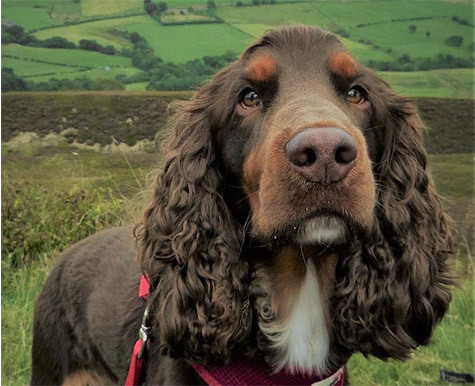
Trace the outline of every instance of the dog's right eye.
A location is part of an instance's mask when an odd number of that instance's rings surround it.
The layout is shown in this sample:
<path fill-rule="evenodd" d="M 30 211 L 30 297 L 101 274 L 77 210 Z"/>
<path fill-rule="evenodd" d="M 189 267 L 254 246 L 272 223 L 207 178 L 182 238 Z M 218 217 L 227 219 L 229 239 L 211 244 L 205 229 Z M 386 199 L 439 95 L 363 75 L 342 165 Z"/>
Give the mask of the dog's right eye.
<path fill-rule="evenodd" d="M 240 101 L 241 106 L 246 109 L 253 109 L 261 106 L 262 102 L 259 96 L 256 91 L 250 88 L 246 88 L 241 94 Z"/>

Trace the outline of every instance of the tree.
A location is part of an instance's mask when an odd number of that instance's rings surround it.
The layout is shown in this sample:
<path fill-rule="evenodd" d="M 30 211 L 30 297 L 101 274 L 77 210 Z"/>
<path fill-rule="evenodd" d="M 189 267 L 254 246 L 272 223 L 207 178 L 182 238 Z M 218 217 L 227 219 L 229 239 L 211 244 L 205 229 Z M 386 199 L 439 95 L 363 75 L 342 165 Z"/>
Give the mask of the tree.
<path fill-rule="evenodd" d="M 398 62 L 403 63 L 410 63 L 411 61 L 410 56 L 408 54 L 404 54 L 398 58 Z"/>
<path fill-rule="evenodd" d="M 114 46 L 110 45 L 106 45 L 108 46 L 103 47 L 102 53 L 109 55 L 115 55 L 115 50 Z"/>
<path fill-rule="evenodd" d="M 236 7 L 242 7 L 243 5 L 244 4 L 240 1 L 239 0 L 236 4 Z"/>
<path fill-rule="evenodd" d="M 15 41 L 19 39 L 24 33 L 24 29 L 20 26 L 16 24 L 11 22 L 5 23 L 2 22 L 2 28 L 1 26 L 2 34 L 6 32 L 10 34 L 15 40 Z"/>
<path fill-rule="evenodd" d="M 152 15 L 157 9 L 157 5 L 149 2 L 150 3 L 145 3 L 145 11 L 150 15 Z"/>
<path fill-rule="evenodd" d="M 416 30 L 416 26 L 414 25 L 410 25 L 409 27 L 409 31 L 412 33 L 414 33 Z"/>
<path fill-rule="evenodd" d="M 426 36 L 428 39 L 429 37 L 430 39 L 431 33 L 430 31 L 426 31 Z"/>
<path fill-rule="evenodd" d="M 1 44 L 5 44 L 14 43 L 15 41 L 15 39 L 10 33 L 6 32 L 2 32 L 1 37 Z"/>
<path fill-rule="evenodd" d="M 259 5 L 260 4 L 260 0 L 252 0 L 253 5 Z"/>
<path fill-rule="evenodd" d="M 446 39 L 446 44 L 450 46 L 460 47 L 461 46 L 463 42 L 463 38 L 462 36 L 454 35 Z"/>
<path fill-rule="evenodd" d="M 1 92 L 10 91 L 27 91 L 27 86 L 25 81 L 19 77 L 15 75 L 13 69 L 5 67 L 1 68 Z"/>
<path fill-rule="evenodd" d="M 216 4 L 213 0 L 209 0 L 207 3 L 207 8 L 210 9 L 214 9 L 216 8 Z"/>
<path fill-rule="evenodd" d="M 41 45 L 44 47 L 51 48 L 75 48 L 75 47 L 74 43 L 68 41 L 66 38 L 58 36 L 54 36 L 52 37 L 47 39 L 43 41 L 42 41 Z"/>
<path fill-rule="evenodd" d="M 165 12 L 168 8 L 167 3 L 163 1 L 161 2 L 159 2 L 157 7 L 157 11 L 160 13 Z"/>
<path fill-rule="evenodd" d="M 131 33 L 129 37 L 131 42 L 134 44 L 138 43 L 139 42 L 141 37 L 140 36 L 137 32 L 132 32 L 134 33 Z"/>

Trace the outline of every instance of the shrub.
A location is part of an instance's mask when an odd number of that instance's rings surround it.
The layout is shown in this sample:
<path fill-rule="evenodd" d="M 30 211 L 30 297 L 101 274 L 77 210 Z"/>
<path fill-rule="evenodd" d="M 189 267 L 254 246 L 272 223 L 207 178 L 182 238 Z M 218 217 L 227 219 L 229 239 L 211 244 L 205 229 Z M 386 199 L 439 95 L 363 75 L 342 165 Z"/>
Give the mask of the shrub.
<path fill-rule="evenodd" d="M 27 91 L 27 86 L 25 81 L 16 75 L 14 73 L 13 69 L 5 67 L 1 68 L 1 92 L 12 91 Z"/>
<path fill-rule="evenodd" d="M 52 37 L 47 39 L 41 42 L 41 46 L 48 48 L 75 48 L 75 44 L 71 42 L 69 42 L 66 38 L 58 36 L 54 36 Z"/>
<path fill-rule="evenodd" d="M 3 176 L 1 208 L 2 206 L 2 260 L 7 261 L 10 266 L 17 267 L 23 266 L 43 256 L 49 257 L 52 250 L 63 250 L 70 245 L 102 229 L 118 224 L 120 219 L 122 204 L 117 200 L 111 199 L 111 194 L 107 191 L 88 192 L 75 187 L 66 191 L 52 192 L 28 182 L 22 181 L 11 182 L 11 178 Z"/>
<path fill-rule="evenodd" d="M 159 2 L 157 6 L 157 12 L 161 13 L 166 11 L 168 8 L 168 6 L 166 2 L 162 1 L 163 2 Z"/>
<path fill-rule="evenodd" d="M 463 41 L 463 37 L 458 35 L 453 35 L 446 39 L 446 44 L 450 46 L 460 47 L 462 45 Z"/>

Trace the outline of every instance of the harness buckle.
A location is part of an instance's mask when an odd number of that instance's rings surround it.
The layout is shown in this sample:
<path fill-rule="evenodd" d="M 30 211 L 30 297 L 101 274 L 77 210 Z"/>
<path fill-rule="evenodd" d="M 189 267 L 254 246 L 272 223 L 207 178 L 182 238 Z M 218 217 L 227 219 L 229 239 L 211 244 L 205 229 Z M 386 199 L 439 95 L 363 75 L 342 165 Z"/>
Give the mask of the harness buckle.
<path fill-rule="evenodd" d="M 147 325 L 148 319 L 148 315 L 149 311 L 148 307 L 146 307 L 144 313 L 141 326 L 139 330 L 139 339 L 143 341 L 142 342 L 140 350 L 138 354 L 138 359 L 141 359 L 145 351 L 146 346 L 148 339 L 148 337 L 150 333 L 151 327 Z"/>

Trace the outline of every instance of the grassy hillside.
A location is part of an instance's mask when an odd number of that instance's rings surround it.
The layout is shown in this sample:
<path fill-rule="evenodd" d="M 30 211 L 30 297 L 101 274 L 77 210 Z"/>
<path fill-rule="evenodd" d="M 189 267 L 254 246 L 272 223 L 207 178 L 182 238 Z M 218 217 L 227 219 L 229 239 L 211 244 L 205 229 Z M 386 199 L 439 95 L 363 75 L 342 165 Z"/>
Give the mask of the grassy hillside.
<path fill-rule="evenodd" d="M 450 55 L 460 61 L 456 65 L 465 67 L 474 61 L 474 23 L 473 4 L 465 0 L 454 2 L 442 0 L 383 0 L 369 1 L 321 0 L 291 1 L 277 0 L 276 4 L 251 5 L 251 0 L 243 0 L 243 6 L 237 7 L 235 1 L 217 0 L 215 14 L 225 22 L 220 24 L 197 24 L 164 26 L 144 12 L 142 0 L 112 0 L 108 1 L 84 0 L 74 4 L 71 0 L 4 0 L 2 19 L 16 22 L 28 30 L 38 29 L 33 36 L 42 40 L 58 36 L 63 37 L 77 44 L 82 39 L 94 40 L 103 46 L 114 45 L 118 56 L 123 48 L 132 49 L 132 43 L 123 33 L 138 32 L 153 50 L 153 54 L 167 62 L 182 63 L 206 56 L 221 55 L 228 51 L 238 54 L 249 44 L 269 29 L 292 23 L 299 23 L 317 26 L 334 31 L 356 58 L 377 68 L 404 70 L 408 69 L 403 63 L 408 54 L 411 61 L 408 70 L 453 67 L 453 60 L 443 59 L 437 63 L 439 55 Z M 473 80 L 469 78 L 469 72 L 444 71 L 438 72 L 401 74 L 391 73 L 383 75 L 395 84 L 397 90 L 411 96 L 471 98 L 473 94 Z M 128 59 L 112 59 L 99 55 L 65 53 L 55 49 L 34 50 L 24 47 L 3 45 L 3 53 L 30 60 L 48 56 L 50 62 L 63 63 L 92 68 L 91 77 L 101 77 L 101 72 L 93 69 L 106 65 L 132 68 Z M 5 58 L 4 65 L 11 67 L 20 76 L 35 76 L 35 80 L 48 81 L 47 74 L 54 74 L 55 79 L 71 79 L 82 74 L 37 63 L 25 63 L 17 59 Z M 169 8 L 204 7 L 205 0 L 172 0 L 167 2 Z M 459 47 L 447 45 L 446 38 L 456 35 L 464 39 Z M 127 85 L 127 89 L 145 89 L 144 78 L 139 78 L 136 85 Z M 109 78 L 118 74 L 115 70 L 102 76 Z M 177 84 L 189 83 L 190 87 L 198 83 L 187 80 Z M 420 60 L 415 66 L 414 60 Z M 155 86 L 160 89 L 166 86 Z"/>
<path fill-rule="evenodd" d="M 179 62 L 183 63 L 207 55 L 220 55 L 227 51 L 240 52 L 254 39 L 246 33 L 227 24 L 216 24 L 168 26 L 161 26 L 156 21 L 147 16 L 137 17 L 136 23 L 120 27 L 129 32 L 137 32 L 144 37 L 154 50 L 155 54 L 166 61 Z"/>
<path fill-rule="evenodd" d="M 69 22 L 77 21 L 82 19 L 80 4 L 67 0 L 2 0 L 1 4 L 2 10 L 2 20 L 9 20 L 19 24 L 28 30 L 43 28 L 59 25 Z"/>
<path fill-rule="evenodd" d="M 129 41 L 110 32 L 113 29 L 123 29 L 127 25 L 139 23 L 143 20 L 143 16 L 130 16 L 132 17 L 116 18 L 106 20 L 94 21 L 80 24 L 42 30 L 35 33 L 33 35 L 39 39 L 46 39 L 55 36 L 61 36 L 77 44 L 82 39 L 89 39 L 94 40 L 103 45 L 112 45 L 118 48 L 125 46 L 131 46 Z"/>
<path fill-rule="evenodd" d="M 412 97 L 426 97 L 449 98 L 473 98 L 475 85 L 474 69 L 450 69 L 448 70 L 439 70 L 406 72 L 380 72 L 380 75 L 400 94 Z"/>
<path fill-rule="evenodd" d="M 54 49 L 55 56 L 52 56 L 52 50 L 47 48 L 25 46 L 16 44 L 10 44 L 2 47 L 2 56 L 9 56 L 36 61 L 47 61 L 60 64 L 73 65 L 79 64 L 84 67 L 107 66 L 131 67 L 131 59 L 119 56 L 102 54 L 97 52 L 73 49 Z"/>
<path fill-rule="evenodd" d="M 81 0 L 81 11 L 84 16 L 96 16 L 113 15 L 118 13 L 131 12 L 143 11 L 143 0 L 109 0 L 105 1 L 89 0 Z"/>

